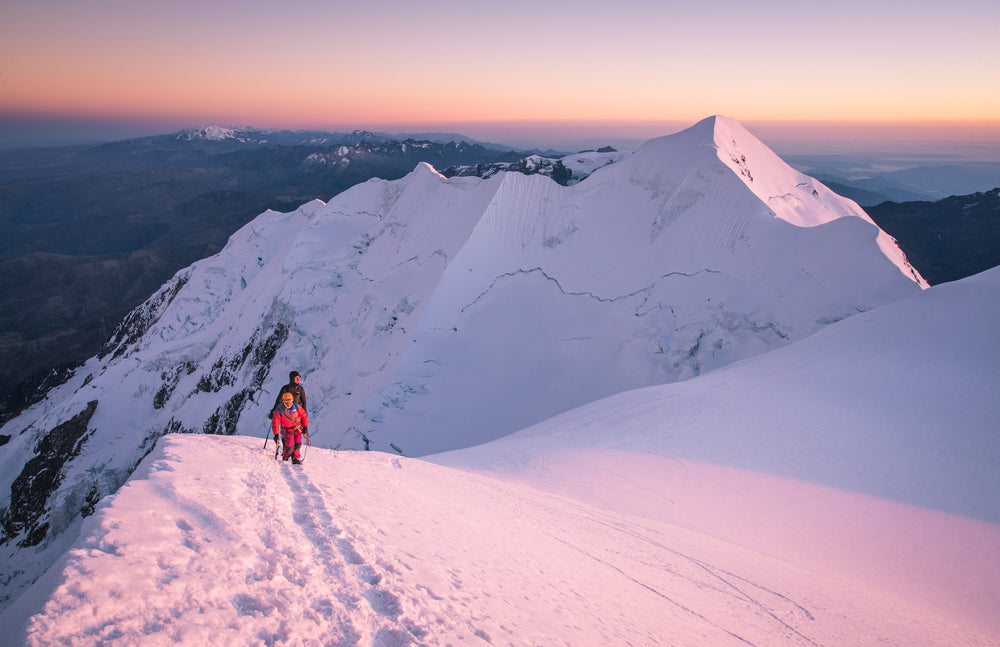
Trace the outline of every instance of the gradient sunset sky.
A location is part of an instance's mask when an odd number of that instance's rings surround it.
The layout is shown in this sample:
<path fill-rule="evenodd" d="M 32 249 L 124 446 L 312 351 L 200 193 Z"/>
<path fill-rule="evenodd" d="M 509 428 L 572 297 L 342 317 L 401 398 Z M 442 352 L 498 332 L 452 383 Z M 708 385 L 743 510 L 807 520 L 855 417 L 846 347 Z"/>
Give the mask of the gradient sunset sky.
<path fill-rule="evenodd" d="M 851 0 L 829 3 L 783 0 L 755 4 L 741 0 L 623 0 L 616 2 L 581 0 L 414 1 L 226 0 L 0 0 L 0 119 L 42 122 L 52 120 L 121 123 L 163 132 L 203 124 L 243 124 L 266 128 L 372 129 L 393 132 L 442 130 L 494 141 L 530 139 L 546 145 L 568 137 L 612 135 L 645 138 L 667 134 L 707 116 L 719 113 L 766 131 L 886 134 L 907 137 L 917 125 L 924 136 L 995 137 L 1000 130 L 1000 2 L 989 0 L 934 2 Z"/>

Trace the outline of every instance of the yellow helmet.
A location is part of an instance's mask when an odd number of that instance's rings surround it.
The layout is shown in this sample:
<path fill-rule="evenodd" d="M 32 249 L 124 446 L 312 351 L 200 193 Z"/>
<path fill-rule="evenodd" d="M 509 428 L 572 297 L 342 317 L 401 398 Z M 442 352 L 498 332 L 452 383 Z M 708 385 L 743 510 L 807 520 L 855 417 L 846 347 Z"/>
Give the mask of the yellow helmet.
<path fill-rule="evenodd" d="M 282 401 L 286 406 L 291 405 L 294 399 L 293 395 L 290 393 L 285 392 L 282 396 Z"/>

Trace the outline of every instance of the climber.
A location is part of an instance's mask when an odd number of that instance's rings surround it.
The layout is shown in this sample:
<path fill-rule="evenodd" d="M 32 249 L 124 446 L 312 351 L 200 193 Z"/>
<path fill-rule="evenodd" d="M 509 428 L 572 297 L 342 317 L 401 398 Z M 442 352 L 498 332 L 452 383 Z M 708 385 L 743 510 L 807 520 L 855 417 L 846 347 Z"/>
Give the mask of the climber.
<path fill-rule="evenodd" d="M 276 444 L 280 435 L 282 446 L 282 460 L 288 461 L 291 457 L 293 465 L 301 465 L 300 452 L 304 432 L 308 427 L 308 415 L 305 409 L 294 402 L 294 397 L 290 392 L 282 394 L 280 403 L 275 407 L 272 417 L 272 431 Z"/>
<path fill-rule="evenodd" d="M 301 376 L 296 370 L 289 373 L 289 383 L 282 386 L 275 401 L 274 408 L 276 408 L 280 405 L 283 394 L 287 392 L 292 394 L 295 403 L 299 405 L 302 409 L 307 410 L 306 395 L 304 387 L 300 385 Z"/>

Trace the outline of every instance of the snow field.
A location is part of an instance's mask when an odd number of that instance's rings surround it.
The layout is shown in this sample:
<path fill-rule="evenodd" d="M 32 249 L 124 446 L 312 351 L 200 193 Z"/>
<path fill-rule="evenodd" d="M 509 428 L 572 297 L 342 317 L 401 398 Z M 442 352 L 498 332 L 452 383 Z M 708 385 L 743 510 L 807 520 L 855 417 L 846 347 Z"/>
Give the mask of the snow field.
<path fill-rule="evenodd" d="M 123 645 L 211 644 L 230 645 L 574 645 L 754 645 L 989 644 L 985 639 L 957 628 L 923 609 L 841 580 L 661 521 L 617 513 L 512 483 L 382 453 L 334 452 L 312 448 L 304 467 L 275 461 L 253 437 L 165 436 L 132 479 L 87 521 L 77 545 L 67 554 L 61 582 L 50 594 L 43 611 L 29 620 L 26 644 Z"/>

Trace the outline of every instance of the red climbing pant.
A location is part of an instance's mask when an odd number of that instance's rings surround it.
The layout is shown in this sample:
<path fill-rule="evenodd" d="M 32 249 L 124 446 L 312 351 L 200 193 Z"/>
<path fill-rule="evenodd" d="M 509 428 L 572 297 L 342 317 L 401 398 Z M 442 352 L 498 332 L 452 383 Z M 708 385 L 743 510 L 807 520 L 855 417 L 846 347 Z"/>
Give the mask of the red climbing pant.
<path fill-rule="evenodd" d="M 301 429 L 296 427 L 288 428 L 283 427 L 281 433 L 283 448 L 283 459 L 287 459 L 291 457 L 297 460 L 300 458 L 300 450 L 302 439 L 302 433 Z"/>

